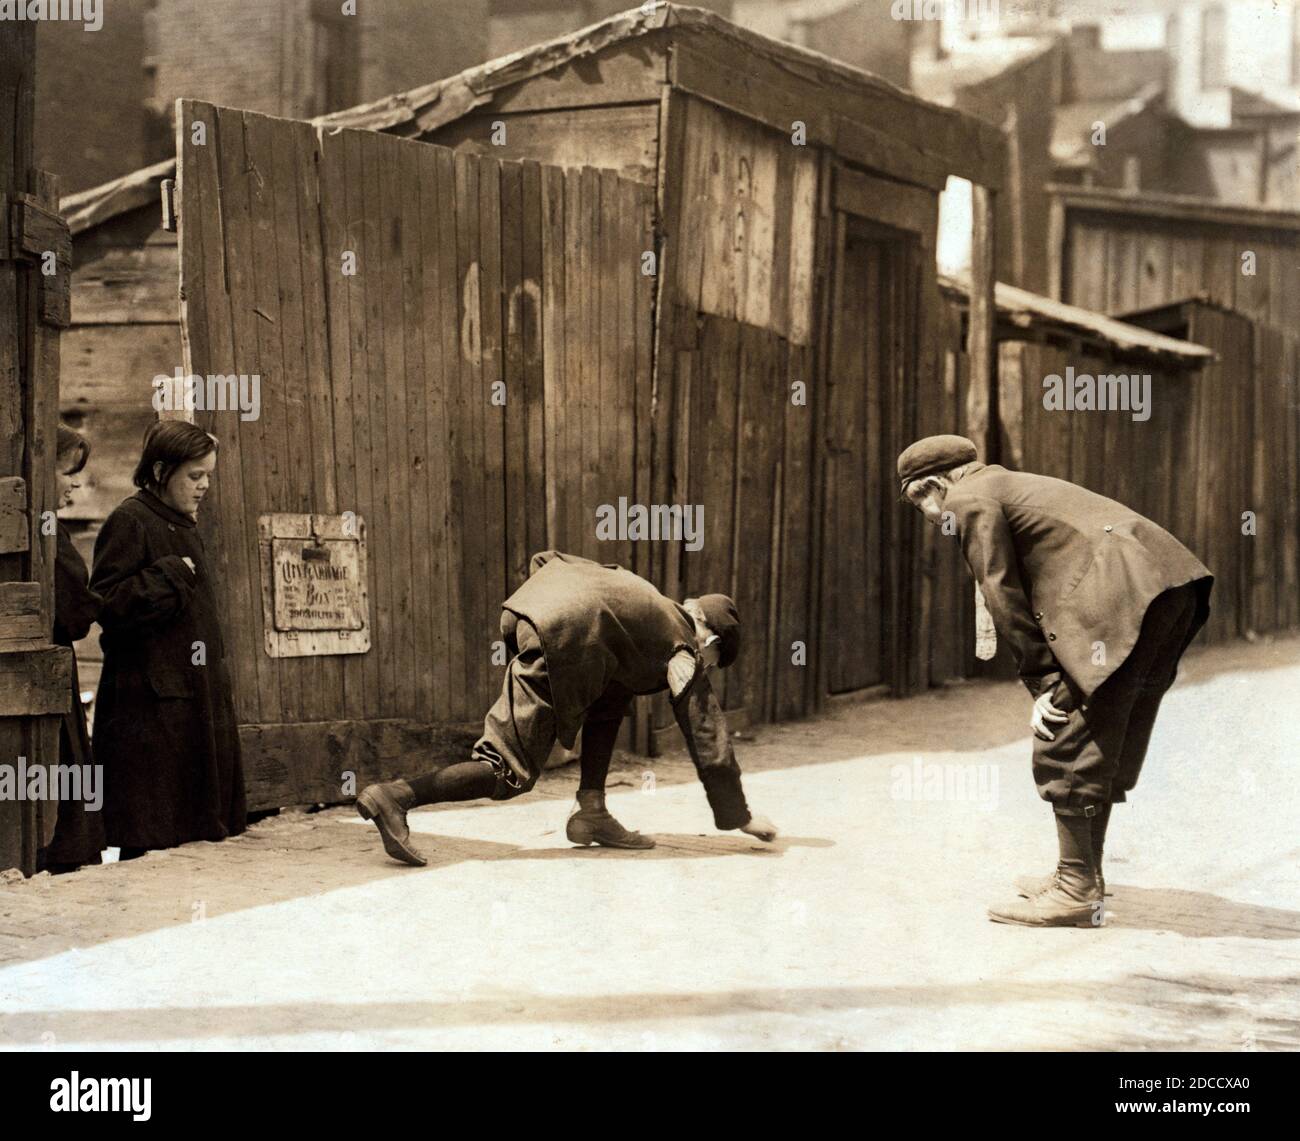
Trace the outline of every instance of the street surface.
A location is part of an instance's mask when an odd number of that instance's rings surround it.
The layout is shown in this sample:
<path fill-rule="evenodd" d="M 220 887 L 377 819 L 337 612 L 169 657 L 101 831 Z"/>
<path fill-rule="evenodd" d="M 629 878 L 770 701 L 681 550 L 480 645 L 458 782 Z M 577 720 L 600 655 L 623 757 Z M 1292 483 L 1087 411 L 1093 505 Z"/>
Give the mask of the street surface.
<path fill-rule="evenodd" d="M 783 829 L 775 845 L 713 830 L 706 800 L 684 756 L 646 763 L 627 757 L 611 776 L 610 807 L 626 825 L 658 836 L 652 852 L 572 849 L 562 829 L 578 778 L 574 765 L 553 773 L 520 801 L 419 810 L 411 825 L 431 864 L 409 869 L 385 858 L 375 831 L 346 808 L 280 815 L 221 845 L 200 843 L 66 876 L 5 883 L 0 890 L 0 1048 L 168 1049 L 1078 1049 L 1300 1050 L 1300 638 L 1193 652 L 1166 702 L 1139 789 L 1113 819 L 1106 876 L 1114 894 L 1104 929 L 1032 930 L 988 923 L 984 908 L 1008 895 L 1014 874 L 1050 871 L 1056 854 L 1053 821 L 1029 779 L 1028 696 L 1016 683 L 967 683 L 907 701 L 840 706 L 819 720 L 771 727 L 736 743 L 751 805 Z"/>

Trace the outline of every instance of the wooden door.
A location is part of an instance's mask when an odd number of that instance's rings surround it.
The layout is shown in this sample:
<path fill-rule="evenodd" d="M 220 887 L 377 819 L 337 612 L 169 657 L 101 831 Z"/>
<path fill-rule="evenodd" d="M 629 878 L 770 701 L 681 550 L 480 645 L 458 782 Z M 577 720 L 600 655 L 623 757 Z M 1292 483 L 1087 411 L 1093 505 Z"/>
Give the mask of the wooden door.
<path fill-rule="evenodd" d="M 305 124 L 185 100 L 179 104 L 179 207 L 186 373 L 260 375 L 262 409 L 255 420 L 227 411 L 196 411 L 195 420 L 222 441 L 216 479 L 201 526 L 218 565 L 252 807 L 344 798 L 338 773 L 407 775 L 460 756 L 499 688 L 504 660 L 495 652 L 501 603 L 525 577 L 532 553 L 551 547 L 632 566 L 634 543 L 598 543 L 596 508 L 648 496 L 652 277 L 642 273 L 642 252 L 653 248 L 653 190 L 606 172 L 508 162 L 369 131 L 321 131 Z M 262 599 L 266 516 L 327 516 L 333 528 L 346 511 L 365 529 L 369 648 L 272 657 Z"/>
<path fill-rule="evenodd" d="M 930 191 L 840 171 L 836 182 L 837 238 L 827 382 L 826 453 L 822 543 L 822 630 L 826 652 L 825 693 L 842 694 L 886 686 L 903 693 L 909 686 L 909 648 L 914 641 L 913 529 L 898 502 L 895 460 L 916 432 L 924 290 L 934 280 L 933 253 L 938 200 Z"/>

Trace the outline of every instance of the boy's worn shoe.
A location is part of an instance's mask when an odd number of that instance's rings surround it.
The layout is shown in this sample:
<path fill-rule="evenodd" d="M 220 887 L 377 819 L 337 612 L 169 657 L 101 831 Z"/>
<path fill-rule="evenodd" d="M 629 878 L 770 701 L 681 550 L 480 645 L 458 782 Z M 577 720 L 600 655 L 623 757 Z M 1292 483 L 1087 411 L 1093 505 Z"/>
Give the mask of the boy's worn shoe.
<path fill-rule="evenodd" d="M 995 922 L 1038 927 L 1059 926 L 1084 927 L 1100 927 L 1104 921 L 1104 899 L 1095 889 L 1082 898 L 1069 891 L 1064 884 L 1058 883 L 1032 897 L 989 909 L 989 918 Z"/>
<path fill-rule="evenodd" d="M 1019 896 L 1025 898 L 1032 898 L 1053 886 L 1056 881 L 1056 873 L 1040 876 L 1026 875 L 1018 877 L 1012 882 Z M 1099 872 L 1096 877 L 1102 896 L 1109 894 L 1106 890 L 1104 876 Z"/>
<path fill-rule="evenodd" d="M 577 803 L 567 822 L 566 835 L 571 843 L 584 846 L 591 844 L 626 849 L 649 849 L 655 846 L 655 839 L 625 829 L 605 808 L 604 791 L 590 790 L 578 790 Z"/>
<path fill-rule="evenodd" d="M 413 866 L 425 866 L 428 860 L 410 844 L 410 835 L 406 817 L 407 811 L 416 805 L 414 792 L 406 781 L 400 780 L 386 783 L 368 785 L 356 798 L 357 813 L 364 819 L 373 821 L 379 829 L 385 850 L 390 857 Z"/>

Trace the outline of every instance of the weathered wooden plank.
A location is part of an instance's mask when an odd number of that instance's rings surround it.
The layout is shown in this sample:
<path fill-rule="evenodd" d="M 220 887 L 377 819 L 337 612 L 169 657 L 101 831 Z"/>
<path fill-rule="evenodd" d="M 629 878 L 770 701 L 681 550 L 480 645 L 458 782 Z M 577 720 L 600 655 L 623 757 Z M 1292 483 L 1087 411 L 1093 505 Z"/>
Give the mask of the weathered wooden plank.
<path fill-rule="evenodd" d="M 467 707 L 483 708 L 486 648 L 497 635 L 487 623 L 484 595 L 486 588 L 486 543 L 483 520 L 487 510 L 482 428 L 486 396 L 482 382 L 482 348 L 479 161 L 469 155 L 455 155 L 455 199 L 457 206 L 455 237 L 460 288 L 459 325 L 460 378 L 457 413 L 459 429 L 453 519 L 461 538 L 460 589 L 464 634 L 461 662 L 465 677 Z"/>
<path fill-rule="evenodd" d="M 60 403 L 63 409 L 72 411 L 82 407 L 99 408 L 107 406 L 148 407 L 152 396 L 151 381 L 158 375 L 172 377 L 174 369 L 182 364 L 181 324 L 175 321 L 169 324 L 95 325 L 71 327 L 62 333 Z"/>
<path fill-rule="evenodd" d="M 420 168 L 424 145 L 401 143 L 395 148 L 398 167 L 396 182 L 399 188 L 398 213 L 401 229 L 402 326 L 405 398 L 405 474 L 408 490 L 407 505 L 410 515 L 406 552 L 410 589 L 410 634 L 405 647 L 408 656 L 403 665 L 411 677 L 409 716 L 428 716 L 443 697 L 436 692 L 433 629 L 442 620 L 437 611 L 442 602 L 430 587 L 434 564 L 429 531 L 432 463 L 427 440 L 428 400 L 436 382 L 428 375 L 426 337 L 437 336 L 436 328 L 426 319 L 423 226 Z"/>
<path fill-rule="evenodd" d="M 349 235 L 346 176 L 346 144 L 340 136 L 323 133 L 316 144 L 319 235 L 313 247 L 319 258 L 322 294 L 318 299 L 322 311 L 316 316 L 324 339 L 316 349 L 324 354 L 325 368 L 312 390 L 313 401 L 319 401 L 312 422 L 321 421 L 320 431 L 328 435 L 329 445 L 313 452 L 317 463 L 325 459 L 326 501 L 327 511 L 365 517 L 358 507 L 358 477 L 353 429 L 358 410 L 354 392 L 350 321 L 349 280 L 344 274 L 344 254 L 354 250 Z M 373 653 L 338 657 L 327 672 L 337 665 L 339 709 L 345 717 L 356 717 L 365 709 L 364 680 L 365 661 Z M 368 577 L 374 573 L 367 558 Z"/>
<path fill-rule="evenodd" d="M 743 226 L 744 249 L 737 262 L 737 316 L 747 324 L 785 334 L 788 330 L 788 316 L 782 313 L 774 320 L 771 303 L 777 200 L 778 152 L 789 148 L 787 139 L 776 141 L 758 127 L 751 127 L 748 133 L 748 162 L 741 165 L 737 170 L 738 227 Z"/>
<path fill-rule="evenodd" d="M 308 125 L 270 120 L 266 134 L 272 150 L 270 177 L 272 185 L 275 278 L 277 286 L 279 340 L 276 346 L 280 397 L 277 420 L 283 441 L 287 477 L 278 510 L 309 514 L 320 511 L 319 498 L 325 489 L 317 482 L 313 456 L 321 423 L 314 417 L 309 387 L 305 293 L 319 280 L 320 269 L 303 246 L 303 226 L 318 231 L 319 227 L 314 190 L 314 161 L 310 170 L 299 169 L 298 138 L 314 136 Z M 320 720 L 331 712 L 324 685 L 322 657 L 312 655 L 278 661 L 281 677 L 290 676 L 296 681 L 301 719 Z M 309 199 L 302 196 L 305 186 L 314 191 Z"/>
<path fill-rule="evenodd" d="M 262 339 L 268 334 L 256 327 L 268 323 L 255 312 L 268 290 L 265 268 L 253 251 L 266 248 L 266 222 L 262 225 L 260 238 L 254 231 L 254 199 L 262 192 L 258 187 L 260 172 L 254 168 L 248 149 L 249 140 L 243 113 L 222 108 L 209 108 L 216 115 L 215 132 L 219 170 L 212 184 L 221 194 L 212 207 L 222 227 L 211 235 L 221 254 L 229 301 L 230 355 L 226 363 L 230 372 L 263 373 Z M 266 487 L 275 480 L 267 454 L 270 449 L 262 425 L 273 412 L 274 386 L 263 374 L 263 415 L 244 432 L 224 431 L 232 446 L 236 438 L 242 484 L 240 499 L 223 524 L 223 533 L 243 546 L 242 583 L 258 582 L 260 563 L 254 513 L 274 507 Z M 262 607 L 240 604 L 247 625 L 253 629 L 253 647 L 248 651 L 256 667 L 256 680 L 248 703 L 238 710 L 241 721 L 252 716 L 253 700 L 259 701 L 264 714 L 280 715 L 283 708 L 279 671 L 264 651 L 265 629 Z M 209 417 L 209 425 L 223 439 L 222 429 L 232 427 L 230 421 Z M 229 597 L 245 597 L 232 582 Z"/>
<path fill-rule="evenodd" d="M 27 484 L 23 478 L 16 476 L 0 477 L 0 555 L 14 554 L 27 551 L 29 547 L 29 518 Z"/>
<path fill-rule="evenodd" d="M 389 323 L 397 321 L 400 310 L 399 282 L 390 281 L 387 219 L 384 208 L 384 161 L 386 140 L 381 136 L 364 133 L 359 137 L 362 187 L 363 247 L 360 275 L 365 278 L 365 333 L 368 347 L 366 357 L 368 378 L 371 492 L 374 506 L 365 515 L 372 522 L 368 530 L 374 561 L 381 564 L 376 575 L 376 591 L 371 597 L 376 610 L 375 630 L 378 638 L 371 652 L 378 658 L 380 686 L 379 703 L 371 712 L 391 717 L 400 713 L 402 692 L 398 678 L 398 647 L 401 638 L 398 591 L 400 536 L 396 534 L 395 485 L 404 473 L 389 470 L 396 446 L 391 430 L 402 428 L 389 407 L 393 397 L 389 382 L 393 352 Z"/>
<path fill-rule="evenodd" d="M 623 405 L 619 390 L 625 388 L 628 375 L 620 370 L 620 350 L 622 339 L 619 280 L 623 253 L 619 240 L 619 190 L 617 175 L 600 171 L 595 190 L 596 202 L 594 260 L 600 288 L 597 324 L 595 396 L 595 489 L 598 503 L 616 505 L 622 495 L 631 500 L 632 486 L 627 476 L 626 457 L 619 449 Z M 625 538 L 602 545 L 602 560 L 626 567 L 632 566 L 632 544 Z"/>
<path fill-rule="evenodd" d="M 899 229 L 921 234 L 928 229 L 937 209 L 937 196 L 929 190 L 904 186 L 846 168 L 836 170 L 834 190 L 834 204 L 837 209 Z"/>
<path fill-rule="evenodd" d="M 415 317 L 421 324 L 421 371 L 417 386 L 423 392 L 422 401 L 407 399 L 413 409 L 418 405 L 420 413 L 413 444 L 423 454 L 423 515 L 415 520 L 416 534 L 413 541 L 423 548 L 420 559 L 423 578 L 416 591 L 425 596 L 424 637 L 416 652 L 427 653 L 424 707 L 436 719 L 450 717 L 449 649 L 447 594 L 447 381 L 443 342 L 442 283 L 445 272 L 439 240 L 439 216 L 449 205 L 439 200 L 437 158 L 433 148 L 414 149 L 414 189 L 410 191 L 413 217 L 412 256 L 417 260 L 420 280 L 420 310 Z"/>
<path fill-rule="evenodd" d="M 242 176 L 248 193 L 249 227 L 246 236 L 250 244 L 236 253 L 250 261 L 252 290 L 245 302 L 248 336 L 240 343 L 241 361 L 253 361 L 238 371 L 261 375 L 262 414 L 251 422 L 262 451 L 251 490 L 246 483 L 246 506 L 252 507 L 250 513 L 301 511 L 297 447 L 291 448 L 287 421 L 301 414 L 300 406 L 294 409 L 288 376 L 293 366 L 283 342 L 284 328 L 288 324 L 280 282 L 280 252 L 278 235 L 285 225 L 277 213 L 277 204 L 290 190 L 280 190 L 276 171 L 279 153 L 283 150 L 282 121 L 249 113 L 242 114 L 246 161 Z M 275 659 L 272 663 L 279 682 L 279 712 L 287 721 L 305 718 L 303 677 L 297 662 Z M 218 432 L 239 430 L 229 412 L 217 412 L 210 417 Z M 296 249 L 284 251 L 296 269 L 297 257 Z"/>
<path fill-rule="evenodd" d="M 679 274 L 678 265 L 698 243 L 688 239 L 683 227 L 688 192 L 684 184 L 692 177 L 687 165 L 687 121 L 691 100 L 665 86 L 660 104 L 659 127 L 660 152 L 654 203 L 657 254 L 651 353 L 649 439 L 650 463 L 649 497 L 651 502 L 674 502 L 676 473 L 684 471 L 676 465 L 674 442 L 680 443 L 688 427 L 677 418 L 689 410 L 689 401 L 683 400 L 676 368 L 679 358 L 676 350 L 680 326 L 685 318 L 694 327 L 694 308 L 684 319 L 682 282 L 689 275 Z M 681 551 L 677 544 L 667 544 L 651 551 L 651 579 L 665 592 L 679 597 Z M 662 707 L 651 712 L 656 720 L 663 711 Z"/>
<path fill-rule="evenodd" d="M 526 558 L 547 547 L 545 463 L 546 433 L 545 424 L 544 355 L 542 300 L 543 266 L 542 233 L 543 229 L 542 170 L 538 163 L 526 162 L 522 164 L 522 199 L 523 221 L 521 257 L 521 289 L 517 308 L 523 370 L 522 379 L 526 414 L 524 420 L 527 444 L 525 451 L 525 533 L 523 547 Z M 526 562 L 517 574 L 520 582 L 527 572 Z M 513 591 L 515 581 L 506 584 Z"/>
<path fill-rule="evenodd" d="M 495 112 L 476 112 L 447 125 L 430 137 L 431 141 L 460 151 L 498 159 L 531 160 L 575 169 L 594 164 L 632 180 L 652 184 L 655 176 L 658 104 L 656 100 L 642 104 L 508 115 Z M 497 123 L 505 123 L 505 142 L 501 146 L 493 140 Z"/>
<path fill-rule="evenodd" d="M 216 109 L 184 100 L 177 107 L 177 133 L 179 152 L 177 198 L 184 216 L 179 225 L 177 254 L 181 271 L 180 327 L 156 327 L 164 332 L 142 360 L 154 362 L 151 376 L 172 373 L 165 355 L 182 352 L 184 371 L 229 375 L 233 355 L 233 331 L 224 257 L 226 249 L 214 229 L 221 210 L 220 141 Z M 248 582 L 248 551 L 242 531 L 243 505 L 240 440 L 238 433 L 221 442 L 217 467 L 199 523 L 215 569 L 219 599 L 228 599 L 237 582 Z M 249 620 L 228 623 L 228 660 L 237 716 L 261 716 L 255 656 L 262 653 Z M 125 329 L 86 331 L 91 340 L 108 339 L 111 353 L 132 332 Z M 198 120 L 205 124 L 209 146 L 194 146 L 190 140 L 189 126 Z M 69 332 L 75 346 L 81 330 Z M 137 333 L 144 344 L 151 337 Z"/>
<path fill-rule="evenodd" d="M 0 653 L 0 717 L 21 717 L 61 714 L 70 710 L 72 677 L 72 649 L 59 646 L 48 646 L 42 649 L 23 652 Z"/>
<path fill-rule="evenodd" d="M 73 325 L 174 323 L 178 320 L 177 249 L 175 245 L 131 244 L 93 252 L 89 261 L 80 257 L 72 278 L 70 315 Z"/>
<path fill-rule="evenodd" d="M 485 508 L 482 518 L 485 541 L 480 592 L 480 630 L 476 660 L 479 670 L 479 699 L 485 710 L 498 692 L 499 680 L 490 660 L 489 644 L 499 636 L 500 605 L 508 595 L 505 501 L 505 408 L 493 399 L 502 377 L 503 337 L 503 297 L 501 196 L 502 164 L 492 159 L 482 159 L 479 173 L 481 350 L 482 365 L 480 398 L 476 408 L 479 423 Z"/>
<path fill-rule="evenodd" d="M 634 475 L 635 495 L 637 502 L 654 502 L 652 468 L 654 396 L 653 388 L 654 308 L 657 277 L 642 273 L 639 255 L 635 268 L 628 269 L 632 284 L 634 355 Z M 654 192 L 648 187 L 638 187 L 631 191 L 631 246 L 637 253 L 654 251 Z M 638 753 L 649 754 L 655 700 L 642 698 L 637 700 L 633 746 Z M 668 544 L 643 545 L 643 552 L 636 571 L 662 587 L 663 578 L 656 579 L 659 551 Z"/>
<path fill-rule="evenodd" d="M 48 644 L 50 633 L 47 613 L 43 611 L 41 584 L 37 582 L 0 582 L 0 653 L 8 653 L 18 650 L 39 649 Z"/>
<path fill-rule="evenodd" d="M 494 92 L 490 110 L 499 113 L 651 102 L 658 100 L 661 86 L 667 79 L 667 51 L 632 52 L 616 49 L 598 53 L 536 76 L 525 82 Z"/>
<path fill-rule="evenodd" d="M 461 290 L 462 275 L 458 249 L 458 193 L 463 180 L 451 153 L 439 147 L 433 157 L 436 178 L 438 290 L 442 371 L 443 494 L 441 504 L 446 539 L 445 594 L 448 646 L 448 706 L 452 717 L 482 716 L 482 710 L 471 711 L 467 696 L 466 654 L 470 652 L 464 595 L 465 526 L 464 469 L 466 420 L 464 387 L 469 383 L 468 365 L 463 361 L 461 334 L 462 319 Z"/>
<path fill-rule="evenodd" d="M 558 167 L 541 167 L 543 220 L 542 247 L 543 378 L 545 439 L 546 545 L 559 544 L 567 531 L 567 502 L 560 486 L 564 477 L 565 445 L 564 418 L 566 405 L 565 290 L 565 269 L 568 250 L 565 238 L 565 176 Z"/>
<path fill-rule="evenodd" d="M 400 146 L 380 136 L 381 147 L 376 152 L 380 170 L 379 178 L 384 311 L 383 336 L 385 440 L 388 451 L 384 464 L 388 487 L 391 567 L 391 600 L 395 609 L 391 652 L 396 673 L 395 709 L 401 716 L 412 716 L 416 706 L 415 627 L 417 622 L 412 567 L 413 470 L 409 448 L 409 417 L 407 403 L 407 295 L 412 283 L 403 271 L 411 238 L 404 206 L 407 201 L 401 169 Z"/>
<path fill-rule="evenodd" d="M 350 788 L 359 789 L 370 783 L 415 776 L 468 753 L 480 728 L 472 724 L 453 724 L 407 719 L 366 718 L 302 723 L 242 724 L 240 731 L 249 809 L 254 810 L 299 804 L 334 804 L 350 799 L 341 789 L 340 774 L 351 774 Z"/>
<path fill-rule="evenodd" d="M 970 321 L 968 343 L 971 376 L 967 407 L 968 434 L 985 457 L 996 454 L 995 425 L 990 423 L 990 397 L 995 383 L 996 355 L 994 336 L 996 313 L 994 298 L 995 253 L 994 232 L 996 212 L 994 194 L 976 185 L 972 195 L 972 251 Z"/>
<path fill-rule="evenodd" d="M 594 533 L 595 510 L 603 501 L 600 492 L 600 352 L 601 348 L 600 307 L 602 292 L 599 251 L 599 172 L 587 166 L 579 172 L 579 213 L 578 248 L 582 286 L 580 293 L 582 320 L 579 349 L 581 383 L 579 404 L 581 409 L 581 496 L 578 513 L 579 552 L 593 556 L 604 555 Z"/>
<path fill-rule="evenodd" d="M 301 252 L 302 313 L 306 419 L 311 435 L 308 448 L 310 489 L 308 500 L 314 512 L 329 515 L 340 514 L 337 491 L 330 333 L 328 322 L 328 281 L 341 270 L 341 260 L 330 259 L 322 245 L 324 222 L 321 145 L 314 131 L 300 124 L 293 132 L 294 188 L 297 194 L 298 240 Z M 313 683 L 320 698 L 315 707 L 321 717 L 339 715 L 345 707 L 344 663 L 354 655 L 326 655 L 316 659 Z"/>
<path fill-rule="evenodd" d="M 504 481 L 504 540 L 502 556 L 505 563 L 507 593 L 524 580 L 530 555 L 527 544 L 527 474 L 529 442 L 527 427 L 528 402 L 524 379 L 522 323 L 525 305 L 522 259 L 524 213 L 522 167 L 516 162 L 501 164 L 500 205 L 501 293 L 503 301 L 501 340 L 502 350 L 500 381 L 504 386 L 505 406 L 498 409 L 502 425 L 501 443 Z"/>
<path fill-rule="evenodd" d="M 589 337 L 584 308 L 591 302 L 585 265 L 590 256 L 587 238 L 590 222 L 582 209 L 582 176 L 580 171 L 570 170 L 564 173 L 564 217 L 566 258 L 566 300 L 564 316 L 565 400 L 560 410 L 563 423 L 560 463 L 557 467 L 564 524 L 563 539 L 570 550 L 580 553 L 590 550 L 589 531 L 592 520 L 586 512 L 584 492 L 583 441 L 584 386 L 585 382 L 583 346 Z"/>
<path fill-rule="evenodd" d="M 373 411 L 372 377 L 382 370 L 382 342 L 368 319 L 372 308 L 370 293 L 379 293 L 378 251 L 372 248 L 371 194 L 367 178 L 367 163 L 362 132 L 346 131 L 338 137 L 342 150 L 342 177 L 346 200 L 342 214 L 347 252 L 356 255 L 355 273 L 346 278 L 351 391 L 356 500 L 350 507 L 362 517 L 379 523 L 366 534 L 370 549 L 367 565 L 369 599 L 376 612 L 380 606 L 381 559 L 387 559 L 387 529 L 381 511 L 385 487 L 375 479 L 373 453 L 383 449 L 383 435 Z M 381 657 L 374 647 L 362 657 L 363 713 L 373 716 L 384 708 L 383 702 L 391 690 L 384 676 Z M 378 637 L 388 636 L 379 630 L 377 615 L 372 627 Z M 382 402 L 382 375 L 378 382 Z"/>

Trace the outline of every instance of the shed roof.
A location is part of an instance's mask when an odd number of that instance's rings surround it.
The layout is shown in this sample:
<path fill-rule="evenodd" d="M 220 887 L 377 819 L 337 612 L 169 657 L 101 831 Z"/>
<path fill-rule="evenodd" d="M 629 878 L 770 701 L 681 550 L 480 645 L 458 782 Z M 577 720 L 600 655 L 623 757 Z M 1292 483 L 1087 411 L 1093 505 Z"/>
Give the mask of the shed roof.
<path fill-rule="evenodd" d="M 1146 355 L 1176 360 L 1192 366 L 1207 363 L 1215 358 L 1214 352 L 1206 347 L 1175 338 L 1086 309 L 1048 298 L 998 281 L 995 288 L 995 303 L 1000 317 L 1020 328 L 1043 328 L 1105 344 L 1124 353 Z M 949 293 L 969 299 L 969 281 L 939 274 L 939 288 Z"/>
<path fill-rule="evenodd" d="M 570 66 L 618 45 L 636 46 L 654 36 L 662 46 L 689 45 L 707 54 L 710 48 L 739 47 L 748 57 L 797 84 L 815 83 L 822 88 L 820 106 L 790 106 L 805 118 L 823 116 L 830 139 L 866 134 L 906 137 L 905 147 L 925 163 L 948 166 L 952 172 L 994 185 L 1001 163 L 1002 137 L 995 127 L 963 112 L 922 99 L 877 76 L 799 46 L 750 32 L 709 11 L 668 3 L 659 3 L 622 12 L 589 26 L 407 91 L 318 117 L 311 122 L 323 128 L 361 128 L 414 137 L 430 134 L 492 101 L 498 92 Z M 64 213 L 75 213 L 80 230 L 141 204 L 161 179 L 175 176 L 174 158 L 63 199 Z M 747 103 L 771 105 L 772 92 L 760 81 L 744 75 L 749 84 L 729 105 L 743 114 Z M 869 99 L 875 113 L 864 117 L 836 106 L 838 100 Z"/>
<path fill-rule="evenodd" d="M 1097 187 L 1047 184 L 1046 191 L 1065 206 L 1080 210 L 1135 216 L 1149 216 L 1167 220 L 1191 221 L 1201 225 L 1223 225 L 1235 227 L 1254 227 L 1272 231 L 1281 230 L 1300 231 L 1300 211 L 1231 203 L 1201 197 Z"/>

